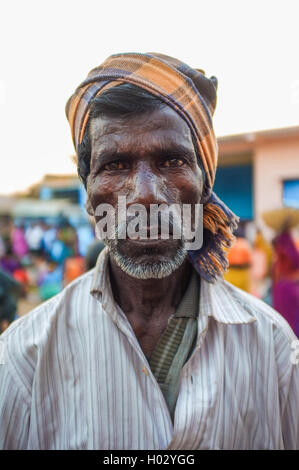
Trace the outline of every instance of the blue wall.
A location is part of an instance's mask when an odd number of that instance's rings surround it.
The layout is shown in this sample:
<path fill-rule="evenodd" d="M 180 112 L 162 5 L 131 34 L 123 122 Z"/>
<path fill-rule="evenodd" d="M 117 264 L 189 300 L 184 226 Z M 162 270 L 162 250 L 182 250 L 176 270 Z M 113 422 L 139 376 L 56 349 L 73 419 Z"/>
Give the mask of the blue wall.
<path fill-rule="evenodd" d="M 283 204 L 290 207 L 299 208 L 299 180 L 290 180 L 288 181 L 284 181 L 283 184 Z"/>
<path fill-rule="evenodd" d="M 253 202 L 253 172 L 252 165 L 240 165 L 238 166 L 232 166 L 218 167 L 215 180 L 214 191 L 225 203 L 232 211 L 242 219 L 253 219 L 254 215 Z"/>
<path fill-rule="evenodd" d="M 50 200 L 52 197 L 52 189 L 48 187 L 44 186 L 43 185 L 40 189 L 40 195 L 39 195 L 41 200 Z"/>

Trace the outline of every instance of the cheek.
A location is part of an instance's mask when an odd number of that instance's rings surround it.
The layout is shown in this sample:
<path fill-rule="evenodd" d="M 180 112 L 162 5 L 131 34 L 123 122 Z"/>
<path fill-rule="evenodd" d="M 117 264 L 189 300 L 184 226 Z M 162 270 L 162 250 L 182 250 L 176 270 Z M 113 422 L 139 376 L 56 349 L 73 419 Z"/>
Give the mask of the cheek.
<path fill-rule="evenodd" d="M 202 173 L 200 169 L 197 171 L 188 171 L 185 173 L 177 176 L 174 180 L 176 186 L 178 190 L 180 202 L 184 204 L 191 204 L 200 203 L 203 190 L 203 177 Z"/>
<path fill-rule="evenodd" d="M 118 195 L 124 195 L 126 190 L 126 179 L 122 177 L 113 177 L 106 175 L 102 174 L 94 177 L 89 175 L 87 186 L 87 191 L 88 197 L 92 207 L 94 210 L 99 204 L 106 203 L 116 206 L 117 202 Z"/>

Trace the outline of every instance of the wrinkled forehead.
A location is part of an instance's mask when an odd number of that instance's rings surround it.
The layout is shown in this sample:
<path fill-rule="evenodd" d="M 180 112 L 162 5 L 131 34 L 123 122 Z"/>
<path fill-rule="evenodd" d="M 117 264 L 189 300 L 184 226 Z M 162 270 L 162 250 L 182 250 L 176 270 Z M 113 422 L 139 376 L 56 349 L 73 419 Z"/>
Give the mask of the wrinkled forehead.
<path fill-rule="evenodd" d="M 91 143 L 91 147 L 115 147 L 119 146 L 123 147 L 127 145 L 143 146 L 146 142 L 162 146 L 169 145 L 184 145 L 193 148 L 193 143 L 189 127 L 183 119 L 169 106 L 165 105 L 160 107 L 155 110 L 129 117 L 116 117 L 102 116 L 91 119 L 89 132 Z"/>

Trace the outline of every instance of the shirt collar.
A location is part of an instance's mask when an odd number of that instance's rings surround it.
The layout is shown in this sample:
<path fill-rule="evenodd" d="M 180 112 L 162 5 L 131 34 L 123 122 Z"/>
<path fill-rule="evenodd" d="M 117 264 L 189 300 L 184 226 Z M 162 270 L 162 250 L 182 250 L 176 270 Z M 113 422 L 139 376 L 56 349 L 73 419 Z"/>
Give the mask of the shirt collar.
<path fill-rule="evenodd" d="M 99 255 L 95 266 L 92 280 L 90 293 L 96 297 L 101 296 L 107 280 L 108 268 L 108 259 L 109 259 L 107 246 L 102 249 Z"/>
<path fill-rule="evenodd" d="M 200 282 L 199 315 L 206 315 L 213 318 L 220 323 L 229 324 L 245 324 L 254 322 L 256 320 L 250 307 L 250 303 L 242 293 L 235 287 L 223 280 L 219 280 L 213 284 L 209 283 L 202 278 L 197 280 Z M 110 281 L 108 265 L 109 255 L 108 249 L 106 246 L 101 252 L 98 258 L 95 268 L 90 292 L 96 298 L 101 299 L 103 307 L 116 323 L 121 309 L 117 305 L 113 297 Z"/>
<path fill-rule="evenodd" d="M 198 317 L 199 311 L 198 307 L 199 297 L 199 291 L 198 287 L 199 279 L 198 275 L 194 269 L 193 271 L 190 280 L 183 296 L 180 302 L 174 315 L 175 318 L 182 317 L 189 318 L 194 317 Z"/>
<path fill-rule="evenodd" d="M 109 251 L 107 245 L 100 253 L 98 257 L 93 276 L 90 293 L 97 299 L 100 300 L 105 311 L 111 316 L 112 320 L 118 323 L 119 316 L 118 313 L 120 309 L 114 299 L 110 281 L 108 260 L 109 262 Z"/>
<path fill-rule="evenodd" d="M 243 295 L 244 293 L 232 285 L 222 279 L 213 284 L 209 283 L 203 279 L 201 279 L 200 308 L 200 314 L 203 313 L 221 323 L 228 324 L 245 324 L 255 322 L 256 318 L 254 317 L 252 309 L 250 309 L 250 301 L 246 300 Z"/>

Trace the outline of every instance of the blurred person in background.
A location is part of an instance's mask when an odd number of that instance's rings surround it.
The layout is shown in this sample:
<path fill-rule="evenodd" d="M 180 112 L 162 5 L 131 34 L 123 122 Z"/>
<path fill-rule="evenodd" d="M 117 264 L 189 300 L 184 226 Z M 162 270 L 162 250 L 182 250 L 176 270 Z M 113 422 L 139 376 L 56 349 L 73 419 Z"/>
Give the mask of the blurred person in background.
<path fill-rule="evenodd" d="M 67 219 L 66 219 L 60 223 L 60 226 L 58 231 L 57 238 L 65 245 L 66 249 L 66 256 L 74 256 L 78 251 L 78 241 L 76 232 L 75 228 L 71 225 Z"/>
<path fill-rule="evenodd" d="M 245 237 L 245 223 L 240 222 L 238 227 L 234 233 L 236 238 L 228 252 L 228 256 L 229 268 L 224 277 L 226 281 L 247 292 L 251 292 L 251 278 L 250 271 L 252 260 L 252 251 L 251 247 L 249 243 Z"/>
<path fill-rule="evenodd" d="M 251 276 L 251 280 L 252 288 L 251 293 L 262 299 L 271 305 L 270 291 L 271 293 L 271 273 L 273 257 L 273 250 L 270 243 L 267 242 L 260 229 L 257 229 L 256 235 L 253 246 L 252 253 Z"/>
<path fill-rule="evenodd" d="M 57 228 L 48 224 L 44 223 L 46 224 L 43 224 L 43 233 L 41 245 L 42 250 L 48 255 L 50 255 L 52 250 L 53 245 L 57 237 Z"/>
<path fill-rule="evenodd" d="M 63 255 L 64 259 L 61 259 L 60 262 L 63 263 L 63 285 L 65 286 L 85 272 L 84 258 L 80 255 L 79 250 L 80 245 L 78 239 L 77 233 L 74 227 L 65 219 L 60 223 L 60 227 L 58 231 L 58 239 L 63 245 Z"/>
<path fill-rule="evenodd" d="M 17 312 L 17 301 L 21 293 L 21 286 L 13 277 L 6 273 L 0 270 L 0 334 L 15 320 Z"/>
<path fill-rule="evenodd" d="M 32 262 L 32 279 L 36 285 L 40 285 L 43 281 L 49 271 L 49 260 L 48 256 L 46 252 L 41 251 L 40 253 L 33 257 Z"/>
<path fill-rule="evenodd" d="M 57 227 L 55 238 L 51 244 L 49 255 L 51 260 L 59 264 L 63 264 L 66 258 L 73 256 L 77 249 L 77 238 L 75 230 L 65 218 L 60 217 Z"/>
<path fill-rule="evenodd" d="M 11 250 L 11 235 L 13 228 L 13 223 L 11 217 L 1 217 L 0 220 L 0 231 L 1 237 L 3 244 L 0 257 L 4 256 L 7 251 L 10 247 Z"/>
<path fill-rule="evenodd" d="M 6 252 L 6 248 L 4 240 L 0 232 L 0 259 L 4 256 Z"/>
<path fill-rule="evenodd" d="M 76 229 L 77 236 L 78 242 L 78 254 L 81 256 L 85 257 L 88 251 L 89 247 L 92 243 L 94 241 L 95 237 L 93 230 L 91 226 L 85 222 L 86 223 L 81 223 Z"/>
<path fill-rule="evenodd" d="M 81 275 L 85 272 L 85 262 L 83 257 L 78 254 L 73 256 L 72 256 L 65 259 L 64 265 L 63 276 L 63 285 L 65 286 Z"/>
<path fill-rule="evenodd" d="M 11 244 L 7 245 L 6 244 L 5 253 L 1 258 L 0 261 L 0 268 L 5 272 L 11 275 L 13 275 L 13 274 L 15 270 L 20 268 L 20 262 L 16 256 L 12 251 Z"/>
<path fill-rule="evenodd" d="M 256 236 L 254 242 L 254 248 L 264 253 L 265 261 L 265 265 L 266 275 L 270 275 L 272 269 L 273 257 L 273 249 L 271 245 L 266 239 L 263 234 L 261 228 L 257 228 Z"/>
<path fill-rule="evenodd" d="M 288 229 L 285 229 L 273 239 L 274 257 L 273 270 L 272 275 L 273 285 L 272 289 L 273 307 L 284 316 L 293 329 L 296 335 L 299 337 L 299 251 Z"/>
<path fill-rule="evenodd" d="M 41 300 L 43 301 L 47 300 L 56 295 L 62 290 L 63 286 L 63 279 L 64 267 L 63 263 L 58 263 L 52 260 L 48 260 L 47 267 L 43 274 L 39 279 L 37 283 L 38 285 L 38 293 Z"/>
<path fill-rule="evenodd" d="M 23 226 L 20 224 L 16 224 L 13 226 L 11 238 L 12 238 L 12 250 L 15 255 L 20 259 L 24 258 L 27 255 L 28 251 L 28 245 L 26 240 Z"/>
<path fill-rule="evenodd" d="M 72 251 L 66 246 L 64 242 L 60 240 L 57 235 L 57 237 L 53 242 L 50 252 L 50 259 L 59 264 L 64 262 L 64 261 L 67 257 L 71 255 Z"/>
<path fill-rule="evenodd" d="M 40 251 L 42 247 L 42 242 L 44 231 L 42 227 L 42 223 L 38 221 L 35 221 L 30 224 L 27 228 L 25 232 L 25 235 L 26 239 L 30 252 L 34 254 L 35 253 Z"/>

